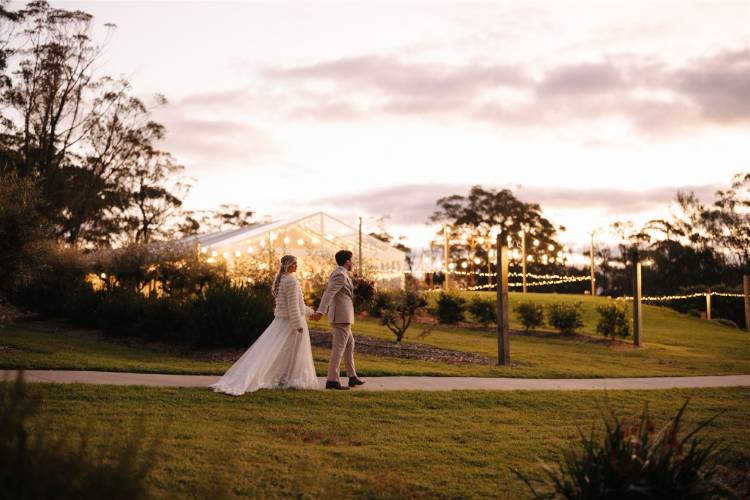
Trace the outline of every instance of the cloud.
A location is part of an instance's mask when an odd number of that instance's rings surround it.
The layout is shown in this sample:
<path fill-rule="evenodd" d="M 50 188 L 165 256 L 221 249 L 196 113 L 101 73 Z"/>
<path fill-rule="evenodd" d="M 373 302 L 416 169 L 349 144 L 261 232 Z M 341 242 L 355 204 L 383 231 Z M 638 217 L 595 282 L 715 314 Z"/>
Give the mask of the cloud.
<path fill-rule="evenodd" d="M 654 55 L 649 56 L 624 54 L 604 55 L 596 61 L 564 62 L 547 67 L 495 64 L 473 64 L 453 65 L 406 60 L 394 55 L 369 55 L 331 60 L 301 66 L 268 68 L 260 74 L 284 94 L 288 114 L 319 120 L 364 120 L 386 116 L 431 116 L 482 121 L 505 127 L 552 127 L 610 119 L 624 121 L 641 134 L 677 133 L 710 125 L 728 126 L 750 122 L 750 48 L 719 52 L 702 58 L 686 60 L 675 66 Z"/>
<path fill-rule="evenodd" d="M 180 160 L 189 159 L 192 164 L 209 165 L 223 165 L 227 164 L 250 165 L 278 154 L 276 146 L 266 133 L 251 124 L 231 121 L 191 119 L 173 115 L 162 118 L 168 132 L 165 141 L 167 148 L 175 152 Z"/>
<path fill-rule="evenodd" d="M 511 188 L 518 198 L 526 202 L 540 204 L 543 211 L 578 209 L 596 209 L 614 218 L 621 217 L 665 207 L 674 200 L 678 190 L 695 192 L 699 199 L 709 201 L 720 186 L 716 185 L 697 185 L 699 186 L 665 187 L 642 190 L 634 190 L 594 188 L 593 189 L 508 186 L 498 186 L 493 189 Z M 397 224 L 419 225 L 427 222 L 436 209 L 436 202 L 439 198 L 455 194 L 464 195 L 468 194 L 471 185 L 427 183 L 429 184 L 412 184 L 379 188 L 337 196 L 318 199 L 309 202 L 310 207 L 330 209 L 340 212 L 355 213 L 377 216 L 390 216 L 390 222 Z"/>

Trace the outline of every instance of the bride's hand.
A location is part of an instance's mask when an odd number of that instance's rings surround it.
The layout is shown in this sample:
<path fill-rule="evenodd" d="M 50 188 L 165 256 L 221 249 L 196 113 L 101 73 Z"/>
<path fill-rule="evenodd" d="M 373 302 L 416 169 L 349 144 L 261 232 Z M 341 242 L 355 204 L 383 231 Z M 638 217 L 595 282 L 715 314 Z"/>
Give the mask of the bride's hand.
<path fill-rule="evenodd" d="M 298 328 L 297 331 L 298 333 L 302 333 L 303 332 L 303 328 Z"/>

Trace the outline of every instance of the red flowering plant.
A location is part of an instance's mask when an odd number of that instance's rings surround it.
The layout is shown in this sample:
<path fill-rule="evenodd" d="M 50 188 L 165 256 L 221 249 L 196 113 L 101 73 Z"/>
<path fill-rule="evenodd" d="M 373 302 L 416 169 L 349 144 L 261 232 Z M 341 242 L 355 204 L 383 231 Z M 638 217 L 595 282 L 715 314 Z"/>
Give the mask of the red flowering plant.
<path fill-rule="evenodd" d="M 578 445 L 562 452 L 563 462 L 556 467 L 543 464 L 543 474 L 529 478 L 516 470 L 512 471 L 525 482 L 536 499 L 564 498 L 569 499 L 613 498 L 639 498 L 650 499 L 673 498 L 739 498 L 729 487 L 719 482 L 717 459 L 720 453 L 717 442 L 695 437 L 699 432 L 713 421 L 718 415 L 700 424 L 680 438 L 681 421 L 688 402 L 686 401 L 675 416 L 658 433 L 646 407 L 638 419 L 625 420 L 612 410 L 605 419 L 603 436 L 593 431 L 587 436 L 581 432 Z"/>
<path fill-rule="evenodd" d="M 352 279 L 353 285 L 353 298 L 355 310 L 356 312 L 360 312 L 366 310 L 372 302 L 377 290 L 376 289 L 375 282 L 359 275 L 354 275 Z"/>

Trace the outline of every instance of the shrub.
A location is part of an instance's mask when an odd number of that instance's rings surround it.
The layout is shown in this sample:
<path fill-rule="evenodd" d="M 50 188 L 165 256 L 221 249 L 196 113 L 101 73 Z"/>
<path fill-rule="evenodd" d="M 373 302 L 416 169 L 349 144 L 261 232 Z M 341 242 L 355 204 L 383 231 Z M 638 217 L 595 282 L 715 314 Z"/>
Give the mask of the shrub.
<path fill-rule="evenodd" d="M 413 290 L 408 290 L 399 292 L 391 296 L 382 311 L 381 324 L 385 326 L 396 335 L 396 342 L 400 343 L 406 331 L 407 331 L 416 312 L 427 304 L 427 302 L 421 293 Z"/>
<path fill-rule="evenodd" d="M 393 300 L 393 293 L 386 291 L 377 291 L 370 306 L 370 315 L 377 318 L 381 318 L 384 312 L 389 306 Z"/>
<path fill-rule="evenodd" d="M 129 441 L 104 443 L 108 455 L 106 459 L 92 456 L 85 444 L 87 436 L 82 436 L 80 443 L 75 445 L 64 438 L 53 438 L 41 431 L 34 430 L 29 427 L 29 421 L 37 412 L 41 403 L 39 398 L 29 394 L 21 376 L 12 384 L 0 384 L 0 498 L 37 498 L 82 499 L 89 498 L 128 499 L 147 497 L 146 480 L 155 463 L 155 446 L 144 449 L 142 439 L 136 432 Z"/>
<path fill-rule="evenodd" d="M 376 289 L 374 281 L 369 280 L 363 277 L 358 276 L 354 276 L 352 280 L 353 282 L 353 300 L 355 311 L 359 312 L 368 308 L 371 304 L 376 293 Z"/>
<path fill-rule="evenodd" d="M 465 319 L 466 300 L 462 297 L 455 294 L 440 292 L 436 302 L 436 306 L 434 310 L 431 311 L 440 323 L 450 324 L 454 324 Z"/>
<path fill-rule="evenodd" d="M 186 340 L 186 333 L 189 327 L 192 304 L 172 297 L 148 297 L 143 302 L 143 313 L 137 324 L 138 335 L 153 339 L 168 340 Z"/>
<path fill-rule="evenodd" d="M 190 338 L 201 346 L 246 346 L 253 344 L 273 319 L 274 307 L 274 299 L 269 288 L 264 285 L 239 285 L 226 282 L 212 285 L 194 301 L 190 324 Z"/>
<path fill-rule="evenodd" d="M 87 266 L 86 260 L 76 249 L 67 249 L 51 244 L 39 248 L 35 270 L 31 272 L 12 289 L 10 298 L 13 303 L 46 316 L 61 316 L 65 313 L 66 303 L 72 295 L 84 285 Z"/>
<path fill-rule="evenodd" d="M 630 322 L 627 305 L 623 302 L 611 301 L 604 305 L 597 307 L 597 311 L 599 314 L 599 319 L 596 328 L 597 332 L 614 340 L 618 336 L 624 338 L 630 336 Z"/>
<path fill-rule="evenodd" d="M 486 326 L 497 321 L 497 309 L 495 300 L 479 297 L 474 297 L 470 302 L 468 306 L 468 311 L 472 316 L 476 322 L 484 326 Z"/>
<path fill-rule="evenodd" d="M 70 293 L 66 299 L 64 309 L 64 314 L 74 325 L 84 328 L 95 328 L 99 326 L 99 321 L 103 299 L 103 294 L 95 291 L 89 283 L 84 282 Z"/>
<path fill-rule="evenodd" d="M 99 326 L 105 333 L 116 336 L 135 335 L 142 335 L 142 332 L 138 329 L 139 323 L 142 319 L 144 313 L 146 298 L 139 293 L 128 289 L 120 288 L 116 288 L 102 293 L 102 299 L 99 310 L 98 319 Z"/>
<path fill-rule="evenodd" d="M 583 326 L 582 315 L 582 302 L 575 303 L 555 303 L 547 305 L 547 315 L 549 324 L 563 334 L 570 334 L 574 333 L 576 329 Z"/>
<path fill-rule="evenodd" d="M 518 471 L 514 471 L 528 485 L 535 499 L 550 498 L 583 499 L 600 498 L 732 498 L 737 497 L 718 481 L 716 460 L 718 453 L 716 441 L 705 441 L 695 435 L 714 419 L 700 424 L 680 439 L 681 419 L 688 404 L 687 400 L 674 417 L 657 433 L 646 407 L 638 420 L 626 421 L 613 412 L 605 419 L 603 436 L 598 436 L 593 429 L 589 437 L 581 433 L 578 446 L 564 451 L 562 464 L 557 467 L 544 466 L 542 475 L 528 478 Z M 537 483 L 542 491 L 538 490 L 532 483 Z"/>
<path fill-rule="evenodd" d="M 542 306 L 530 301 L 526 301 L 518 304 L 514 310 L 519 320 L 527 332 L 538 328 L 544 324 L 544 309 Z"/>

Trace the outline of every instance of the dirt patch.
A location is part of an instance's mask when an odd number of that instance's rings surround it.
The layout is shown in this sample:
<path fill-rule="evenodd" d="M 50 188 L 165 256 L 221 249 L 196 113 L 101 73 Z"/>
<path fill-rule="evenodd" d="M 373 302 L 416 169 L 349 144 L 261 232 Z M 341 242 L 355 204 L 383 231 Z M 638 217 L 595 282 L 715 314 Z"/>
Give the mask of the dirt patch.
<path fill-rule="evenodd" d="M 361 354 L 404 359 L 408 359 L 453 364 L 473 364 L 488 365 L 495 364 L 493 360 L 477 354 L 452 350 L 416 343 L 404 343 L 398 344 L 394 342 L 357 335 L 355 345 L 355 352 Z M 311 330 L 310 333 L 312 345 L 322 347 L 331 348 L 331 334 L 325 331 Z"/>

